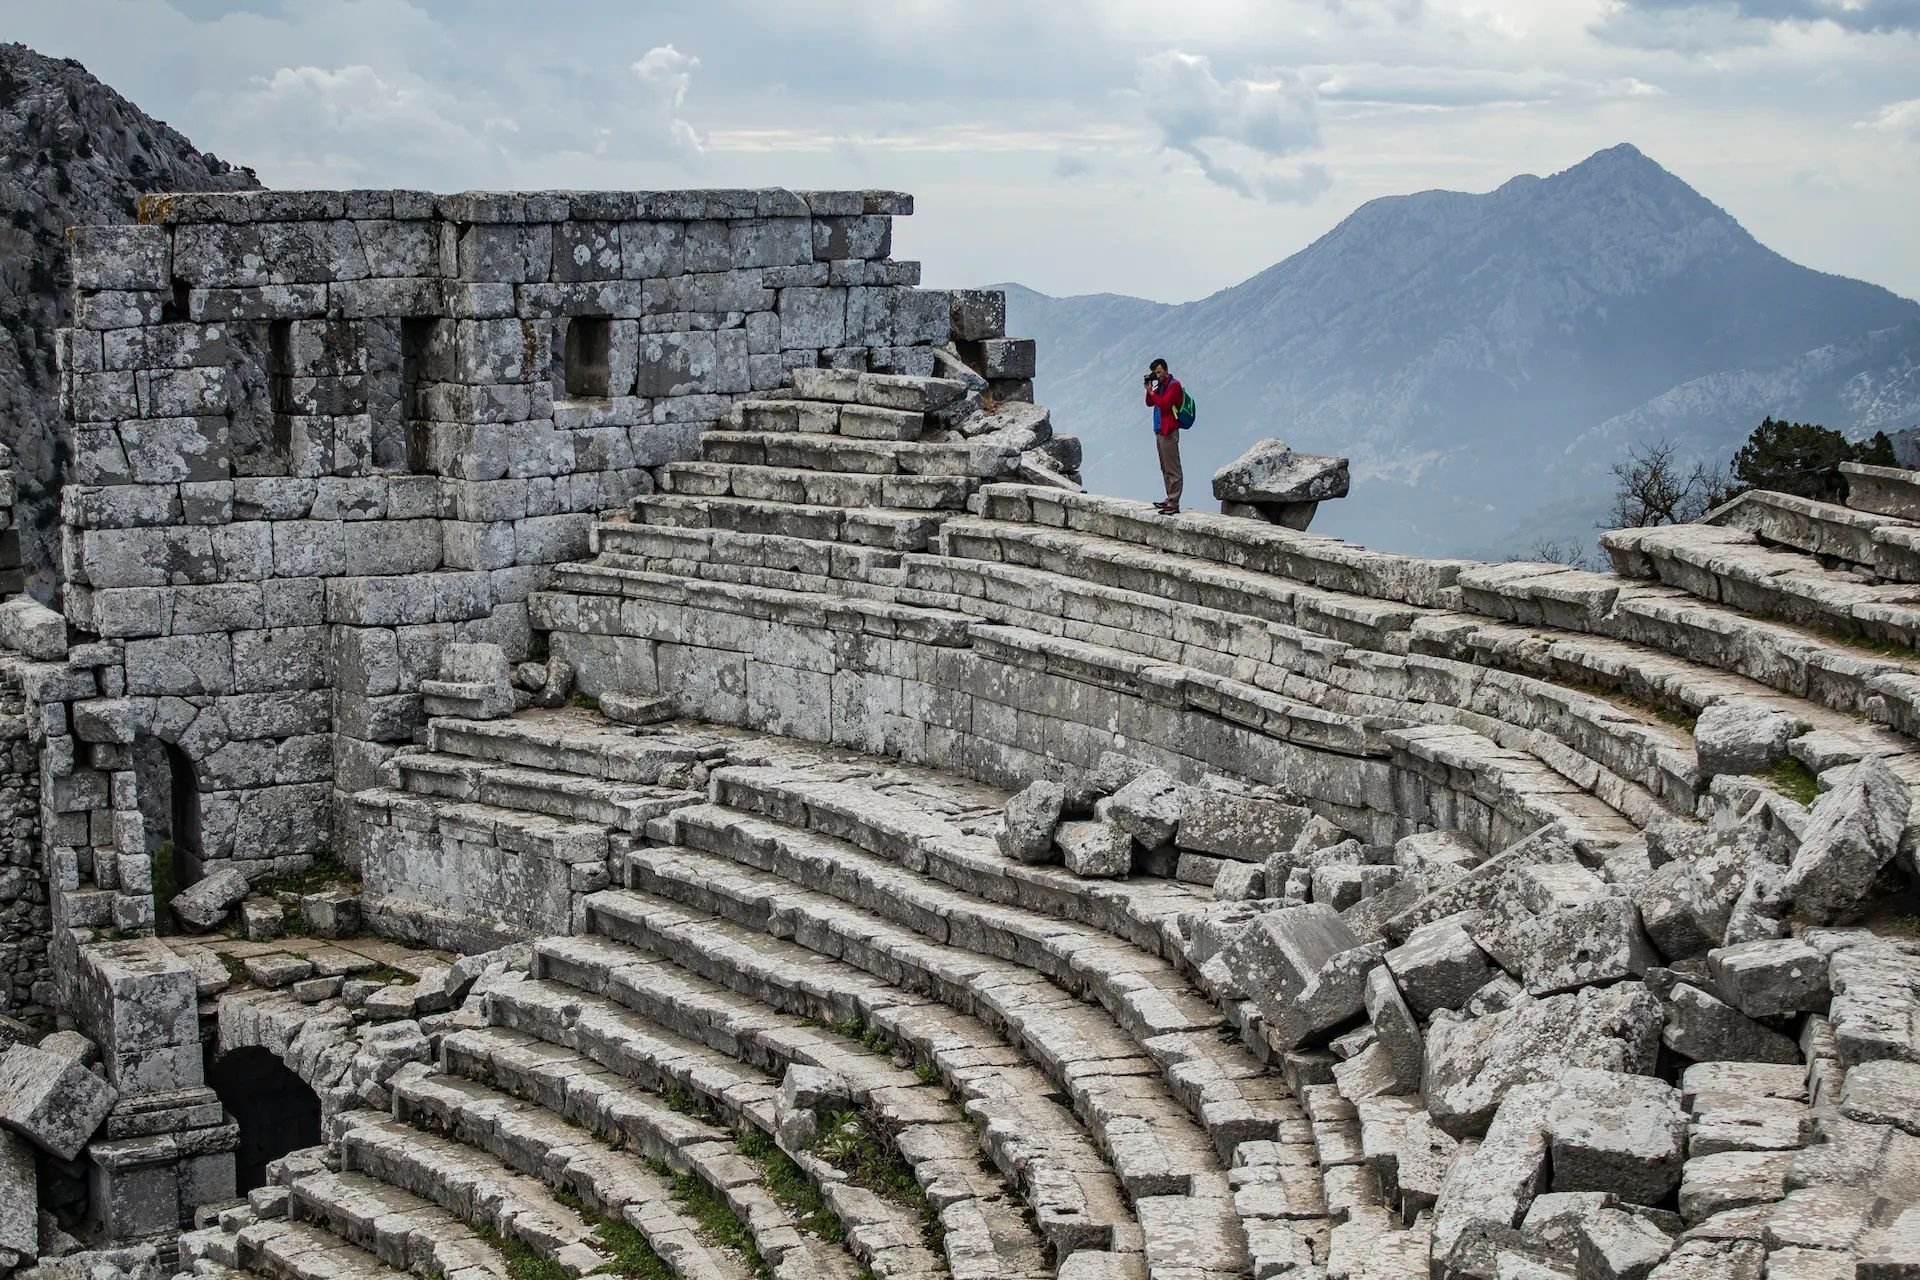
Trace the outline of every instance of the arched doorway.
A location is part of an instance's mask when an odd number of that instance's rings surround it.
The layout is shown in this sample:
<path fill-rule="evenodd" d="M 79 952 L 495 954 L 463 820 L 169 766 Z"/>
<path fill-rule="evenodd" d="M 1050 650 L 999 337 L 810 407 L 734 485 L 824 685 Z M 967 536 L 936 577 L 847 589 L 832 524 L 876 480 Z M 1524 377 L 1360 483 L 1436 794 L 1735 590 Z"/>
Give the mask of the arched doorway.
<path fill-rule="evenodd" d="M 319 1144 L 321 1137 L 321 1104 L 316 1094 L 301 1078 L 264 1047 L 242 1047 L 217 1055 L 209 1045 L 206 1078 L 239 1129 L 239 1144 L 236 1154 L 236 1188 L 241 1194 L 266 1184 L 266 1164 L 290 1152 Z"/>

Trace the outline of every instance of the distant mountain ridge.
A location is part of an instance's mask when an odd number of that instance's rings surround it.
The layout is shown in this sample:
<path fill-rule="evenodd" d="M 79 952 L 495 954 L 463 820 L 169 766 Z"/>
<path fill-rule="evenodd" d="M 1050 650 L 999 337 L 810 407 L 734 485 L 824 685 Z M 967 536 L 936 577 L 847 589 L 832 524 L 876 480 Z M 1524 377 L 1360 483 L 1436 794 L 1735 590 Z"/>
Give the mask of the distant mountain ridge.
<path fill-rule="evenodd" d="M 1619 145 L 1549 178 L 1519 176 L 1486 194 L 1433 191 L 1369 201 L 1314 244 L 1231 289 L 1179 306 L 1113 295 L 1055 298 L 1008 285 L 1009 331 L 1039 339 L 1039 393 L 1061 428 L 1083 437 L 1089 483 L 1105 491 L 1147 495 L 1156 485 L 1137 374 L 1151 356 L 1166 355 L 1201 403 L 1201 421 L 1185 440 L 1189 476 L 1206 477 L 1257 438 L 1276 434 L 1304 449 L 1353 457 L 1354 495 L 1323 510 L 1321 527 L 1376 545 L 1435 554 L 1497 554 L 1522 526 L 1590 540 L 1617 460 L 1629 444 L 1670 437 L 1701 457 L 1724 458 L 1765 415 L 1819 419 L 1850 434 L 1920 423 L 1920 305 L 1876 286 L 1803 268 L 1761 245 L 1734 218 L 1630 145 Z"/>
<path fill-rule="evenodd" d="M 138 196 L 151 192 L 258 188 L 254 173 L 198 151 L 186 137 L 148 116 L 73 60 L 48 58 L 20 44 L 0 44 L 0 336 L 0 438 L 14 450 L 22 556 L 31 590 L 48 597 L 55 588 L 59 483 L 65 446 L 59 415 L 54 353 L 56 328 L 70 322 L 65 232 L 68 226 L 132 222 Z"/>

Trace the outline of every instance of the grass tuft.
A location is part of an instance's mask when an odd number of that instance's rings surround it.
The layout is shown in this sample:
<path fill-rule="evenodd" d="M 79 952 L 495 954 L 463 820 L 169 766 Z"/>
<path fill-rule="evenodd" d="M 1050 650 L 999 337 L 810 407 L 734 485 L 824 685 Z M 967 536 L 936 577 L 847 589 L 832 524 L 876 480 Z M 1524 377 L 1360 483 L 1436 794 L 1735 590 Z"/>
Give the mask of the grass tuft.
<path fill-rule="evenodd" d="M 715 1243 L 741 1253 L 749 1262 L 756 1275 L 769 1278 L 772 1272 L 760 1255 L 751 1233 L 722 1197 L 695 1174 L 672 1174 L 673 1195 Z"/>
<path fill-rule="evenodd" d="M 597 712 L 600 706 L 598 698 L 576 692 L 569 699 L 569 706 Z"/>
<path fill-rule="evenodd" d="M 502 1235 L 490 1227 L 476 1226 L 476 1234 L 499 1251 L 506 1260 L 510 1280 L 569 1280 L 566 1271 L 556 1262 L 546 1257 L 518 1238 Z"/>
<path fill-rule="evenodd" d="M 827 1204 L 819 1188 L 794 1161 L 778 1148 L 770 1136 L 757 1129 L 749 1128 L 739 1136 L 739 1151 L 760 1167 L 767 1190 L 791 1215 L 799 1229 L 828 1243 L 839 1244 L 846 1240 L 844 1224 Z"/>
<path fill-rule="evenodd" d="M 620 1218 L 608 1216 L 594 1211 L 578 1195 L 560 1188 L 553 1193 L 556 1200 L 574 1211 L 594 1229 L 597 1244 L 613 1259 L 610 1273 L 634 1280 L 675 1280 L 673 1270 L 652 1248 L 642 1233 Z"/>
<path fill-rule="evenodd" d="M 252 883 L 250 892 L 257 894 L 269 894 L 279 892 L 304 894 L 339 885 L 358 885 L 357 877 L 330 853 L 324 852 L 312 856 L 308 866 L 301 870 L 275 873 Z"/>
<path fill-rule="evenodd" d="M 923 1240 L 930 1251 L 943 1255 L 944 1226 L 908 1163 L 900 1153 L 890 1134 L 874 1115 L 863 1110 L 830 1111 L 822 1115 L 820 1132 L 812 1152 L 845 1174 L 850 1182 L 917 1213 L 921 1220 Z"/>
<path fill-rule="evenodd" d="M 1780 760 L 1759 776 L 1802 805 L 1811 805 L 1820 793 L 1816 775 L 1799 761 L 1788 757 Z"/>

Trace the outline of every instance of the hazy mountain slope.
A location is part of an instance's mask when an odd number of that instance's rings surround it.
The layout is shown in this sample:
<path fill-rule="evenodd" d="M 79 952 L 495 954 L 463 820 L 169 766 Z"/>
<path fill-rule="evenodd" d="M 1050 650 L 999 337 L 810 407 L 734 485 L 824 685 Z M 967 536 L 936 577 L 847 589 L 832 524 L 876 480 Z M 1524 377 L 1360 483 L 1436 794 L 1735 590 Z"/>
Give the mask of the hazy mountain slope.
<path fill-rule="evenodd" d="M 0 44 L 0 333 L 0 436 L 15 452 L 23 559 L 36 594 L 51 593 L 57 557 L 58 480 L 64 448 L 59 425 L 54 353 L 54 331 L 70 319 L 64 233 L 68 226 L 132 221 L 138 195 L 154 191 L 225 190 L 259 186 L 252 173 L 199 152 L 182 135 L 149 117 L 71 60 L 50 59 L 18 44 Z"/>
<path fill-rule="evenodd" d="M 1872 403 L 1875 417 L 1920 416 L 1920 394 L 1898 336 L 1920 321 L 1920 306 L 1874 286 L 1801 268 L 1760 245 L 1730 216 L 1631 147 L 1621 145 L 1551 178 L 1520 177 L 1483 196 L 1439 191 L 1371 201 L 1306 249 L 1234 288 L 1181 307 L 1113 297 L 1053 299 L 1022 289 L 1009 290 L 1009 330 L 1040 339 L 1040 393 L 1062 427 L 1083 436 L 1090 482 L 1104 490 L 1147 494 L 1155 482 L 1137 376 L 1150 356 L 1165 353 L 1201 403 L 1201 421 L 1186 439 L 1189 476 L 1203 476 L 1264 434 L 1355 459 L 1356 494 L 1324 512 L 1325 527 L 1381 545 L 1432 552 L 1482 549 L 1541 508 L 1588 510 L 1624 440 L 1671 420 L 1670 434 L 1741 437 L 1767 412 L 1808 415 L 1786 399 L 1824 406 Z M 1690 384 L 1697 389 L 1640 421 L 1630 415 Z"/>

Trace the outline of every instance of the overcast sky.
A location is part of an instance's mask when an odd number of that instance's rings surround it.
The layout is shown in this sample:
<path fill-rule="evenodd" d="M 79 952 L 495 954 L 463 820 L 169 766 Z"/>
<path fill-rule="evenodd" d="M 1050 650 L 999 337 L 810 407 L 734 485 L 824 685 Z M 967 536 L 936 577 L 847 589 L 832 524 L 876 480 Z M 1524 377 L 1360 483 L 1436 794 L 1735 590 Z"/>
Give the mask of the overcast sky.
<path fill-rule="evenodd" d="M 1117 291 L 1177 302 L 1232 284 L 1300 249 L 1369 198 L 1435 187 L 1484 191 L 1519 173 L 1551 174 L 1615 142 L 1631 142 L 1728 210 L 1768 245 L 1806 264 L 1920 295 L 1920 0 L 793 0 L 0 0 L 0 36 L 80 61 L 143 108 L 273 186 L 658 188 L 676 186 L 888 187 L 914 192 L 919 212 L 896 230 L 896 256 L 923 259 L 929 285 L 1015 280 L 1055 293 Z"/>

